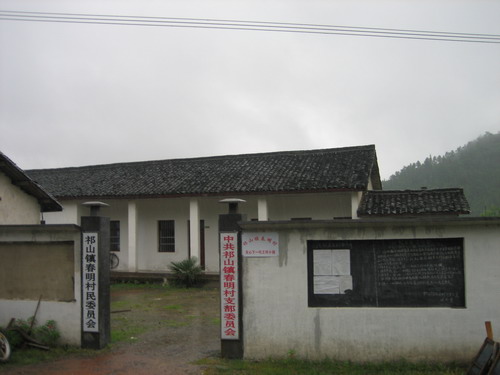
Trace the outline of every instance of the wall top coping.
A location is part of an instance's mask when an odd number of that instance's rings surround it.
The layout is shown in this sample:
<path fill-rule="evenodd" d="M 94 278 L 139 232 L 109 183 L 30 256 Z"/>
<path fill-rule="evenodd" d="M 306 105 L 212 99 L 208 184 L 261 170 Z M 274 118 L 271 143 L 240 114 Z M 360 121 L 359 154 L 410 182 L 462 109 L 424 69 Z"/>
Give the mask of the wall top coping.
<path fill-rule="evenodd" d="M 36 225 L 0 225 L 0 233 L 28 232 L 43 233 L 68 232 L 80 232 L 81 230 L 80 226 L 73 224 L 40 224 Z"/>
<path fill-rule="evenodd" d="M 300 229 L 337 228 L 355 228 L 384 227 L 388 226 L 397 227 L 434 226 L 500 226 L 500 217 L 481 217 L 459 218 L 449 218 L 439 217 L 431 218 L 428 217 L 424 218 L 412 218 L 398 219 L 390 218 L 368 219 L 348 219 L 326 220 L 302 220 L 280 221 L 243 221 L 238 223 L 243 230 L 265 230 L 288 229 Z"/>

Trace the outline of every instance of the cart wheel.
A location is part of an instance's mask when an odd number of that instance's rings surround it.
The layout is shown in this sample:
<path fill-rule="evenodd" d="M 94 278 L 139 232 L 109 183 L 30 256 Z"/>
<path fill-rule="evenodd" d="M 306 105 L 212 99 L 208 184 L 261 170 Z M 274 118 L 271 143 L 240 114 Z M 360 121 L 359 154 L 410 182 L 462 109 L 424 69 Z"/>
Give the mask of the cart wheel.
<path fill-rule="evenodd" d="M 0 332 L 0 362 L 5 362 L 9 359 L 11 351 L 9 342 L 8 341 L 6 337 Z"/>
<path fill-rule="evenodd" d="M 110 253 L 110 269 L 114 269 L 118 267 L 119 263 L 119 259 L 117 255 L 114 253 Z"/>

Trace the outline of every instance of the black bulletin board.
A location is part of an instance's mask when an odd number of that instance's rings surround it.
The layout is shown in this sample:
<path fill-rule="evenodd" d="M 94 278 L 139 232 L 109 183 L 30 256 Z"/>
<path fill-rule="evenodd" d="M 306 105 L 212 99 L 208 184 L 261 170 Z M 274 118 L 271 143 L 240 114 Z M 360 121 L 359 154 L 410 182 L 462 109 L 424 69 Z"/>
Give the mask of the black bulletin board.
<path fill-rule="evenodd" d="M 333 307 L 448 307 L 460 308 L 465 306 L 463 239 L 458 238 L 434 239 L 365 240 L 335 241 L 308 241 L 308 272 L 309 306 L 314 307 L 328 306 Z M 314 251 L 321 250 L 349 249 L 350 254 L 350 269 L 352 277 L 352 289 L 344 291 L 340 294 L 315 294 L 313 258 Z"/>

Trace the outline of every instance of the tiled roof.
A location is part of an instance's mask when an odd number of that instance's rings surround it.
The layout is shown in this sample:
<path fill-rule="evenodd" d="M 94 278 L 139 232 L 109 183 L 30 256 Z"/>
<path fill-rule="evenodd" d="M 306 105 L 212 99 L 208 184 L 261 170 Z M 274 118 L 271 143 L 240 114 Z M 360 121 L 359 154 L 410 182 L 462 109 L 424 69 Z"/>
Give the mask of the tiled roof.
<path fill-rule="evenodd" d="M 217 195 L 286 192 L 307 192 L 345 190 L 366 190 L 370 179 L 375 189 L 381 188 L 375 146 L 364 146 L 344 148 L 239 155 L 126 163 L 55 169 L 31 170 L 27 172 L 32 178 L 42 184 L 58 198 L 89 198 L 94 197 L 111 198 L 192 195 Z"/>
<path fill-rule="evenodd" d="M 15 185 L 28 194 L 36 198 L 38 201 L 42 212 L 47 212 L 62 211 L 62 207 L 44 188 L 34 181 L 20 168 L 10 159 L 0 151 L 0 172 L 9 177 L 13 185 Z"/>
<path fill-rule="evenodd" d="M 358 209 L 358 216 L 363 217 L 398 215 L 416 216 L 423 215 L 450 215 L 469 214 L 470 210 L 469 205 L 461 188 L 451 188 L 449 189 L 433 189 L 394 191 L 367 191 L 364 193 Z"/>

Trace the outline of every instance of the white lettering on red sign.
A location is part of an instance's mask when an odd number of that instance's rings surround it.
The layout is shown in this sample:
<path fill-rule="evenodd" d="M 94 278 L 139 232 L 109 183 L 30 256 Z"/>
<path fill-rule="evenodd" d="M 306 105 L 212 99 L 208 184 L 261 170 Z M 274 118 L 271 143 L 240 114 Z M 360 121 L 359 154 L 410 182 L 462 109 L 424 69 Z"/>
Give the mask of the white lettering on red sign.
<path fill-rule="evenodd" d="M 220 250 L 221 304 L 221 339 L 235 340 L 239 339 L 239 305 L 238 300 L 239 296 L 238 281 L 238 249 L 237 232 L 230 232 L 228 233 L 220 233 Z"/>
<path fill-rule="evenodd" d="M 279 256 L 279 233 L 254 233 L 244 232 L 242 235 L 242 255 L 245 257 L 270 257 Z"/>
<path fill-rule="evenodd" d="M 83 316 L 82 327 L 84 332 L 99 332 L 98 309 L 98 240 L 98 233 L 83 233 L 82 269 L 82 304 Z"/>

